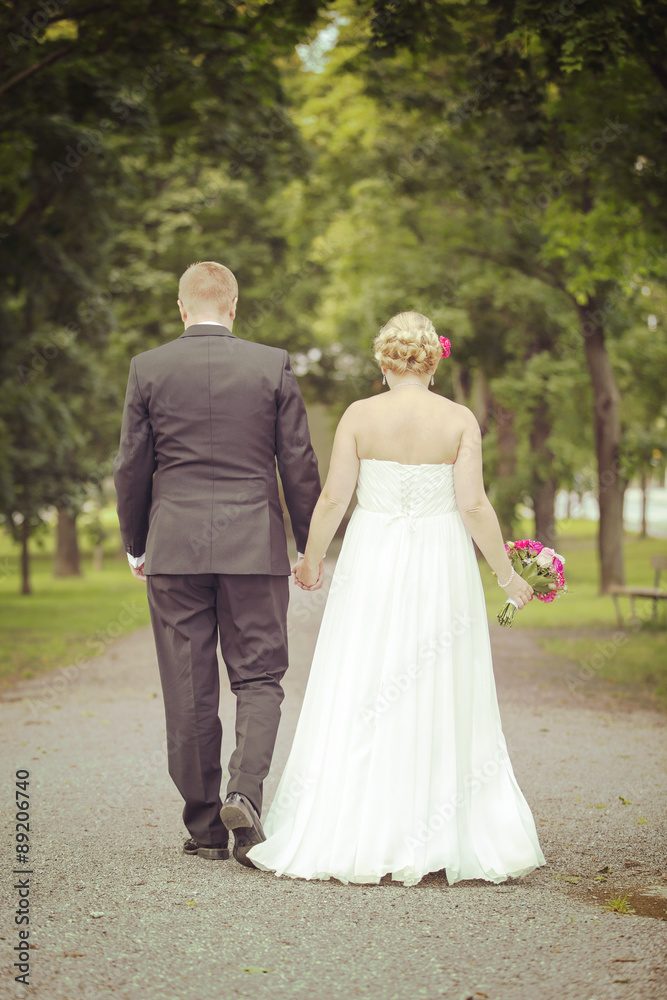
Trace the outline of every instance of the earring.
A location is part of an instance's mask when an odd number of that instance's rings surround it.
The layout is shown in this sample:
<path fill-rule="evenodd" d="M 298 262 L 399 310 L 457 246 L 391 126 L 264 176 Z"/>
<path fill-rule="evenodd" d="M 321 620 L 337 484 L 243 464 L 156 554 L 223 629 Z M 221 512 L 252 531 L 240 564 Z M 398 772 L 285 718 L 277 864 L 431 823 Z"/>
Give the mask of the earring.
<path fill-rule="evenodd" d="M 385 385 L 386 383 L 386 375 L 384 372 L 383 375 L 382 384 Z"/>
<path fill-rule="evenodd" d="M 430 384 L 433 385 L 434 383 L 434 376 L 432 375 L 431 377 Z"/>

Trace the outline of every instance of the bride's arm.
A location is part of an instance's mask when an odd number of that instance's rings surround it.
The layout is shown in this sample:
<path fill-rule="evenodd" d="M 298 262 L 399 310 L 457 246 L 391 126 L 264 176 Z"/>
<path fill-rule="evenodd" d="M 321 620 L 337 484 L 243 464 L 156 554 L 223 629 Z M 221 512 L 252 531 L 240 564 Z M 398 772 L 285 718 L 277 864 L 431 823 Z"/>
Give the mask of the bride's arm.
<path fill-rule="evenodd" d="M 512 565 L 506 552 L 498 518 L 485 492 L 483 481 L 481 432 L 477 420 L 471 411 L 464 407 L 464 426 L 453 471 L 456 502 L 464 524 L 500 582 L 509 580 L 512 573 Z M 520 607 L 530 598 L 532 587 L 516 575 L 507 589 L 508 596 L 521 598 Z"/>
<path fill-rule="evenodd" d="M 327 478 L 314 510 L 310 526 L 307 544 L 304 555 L 303 568 L 306 573 L 316 571 L 329 546 L 351 500 L 357 481 L 359 469 L 355 429 L 357 403 L 353 403 L 344 413 L 338 425 L 335 435 Z"/>

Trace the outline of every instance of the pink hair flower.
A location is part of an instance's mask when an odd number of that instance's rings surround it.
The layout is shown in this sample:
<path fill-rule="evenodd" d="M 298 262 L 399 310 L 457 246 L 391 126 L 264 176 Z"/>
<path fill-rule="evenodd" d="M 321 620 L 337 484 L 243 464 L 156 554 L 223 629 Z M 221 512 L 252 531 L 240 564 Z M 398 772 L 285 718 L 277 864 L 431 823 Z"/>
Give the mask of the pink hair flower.
<path fill-rule="evenodd" d="M 444 336 L 438 337 L 442 347 L 442 357 L 449 357 L 451 350 L 451 344 L 448 338 Z"/>

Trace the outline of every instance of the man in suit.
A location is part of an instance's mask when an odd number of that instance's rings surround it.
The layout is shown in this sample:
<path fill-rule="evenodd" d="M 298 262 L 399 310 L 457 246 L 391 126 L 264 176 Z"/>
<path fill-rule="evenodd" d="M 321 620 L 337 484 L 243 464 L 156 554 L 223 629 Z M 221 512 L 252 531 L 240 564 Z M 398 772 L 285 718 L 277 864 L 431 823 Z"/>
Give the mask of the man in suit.
<path fill-rule="evenodd" d="M 304 404 L 286 351 L 240 339 L 232 331 L 238 297 L 237 281 L 229 269 L 213 261 L 191 265 L 180 278 L 178 303 L 185 328 L 180 338 L 132 358 L 114 475 L 121 533 L 134 576 L 146 581 L 166 713 L 169 772 L 185 801 L 183 819 L 191 836 L 183 851 L 210 859 L 228 859 L 228 830 L 234 829 L 234 857 L 253 868 L 245 853 L 264 838 L 260 820 L 264 779 L 270 767 L 284 694 L 280 683 L 288 664 L 286 619 L 290 568 L 276 472 L 276 460 L 299 553 L 304 552 L 310 520 L 320 489 L 317 461 L 312 449 Z M 224 805 L 220 799 L 222 729 L 219 717 L 218 635 L 236 705 L 236 746 L 229 763 L 229 781 Z"/>

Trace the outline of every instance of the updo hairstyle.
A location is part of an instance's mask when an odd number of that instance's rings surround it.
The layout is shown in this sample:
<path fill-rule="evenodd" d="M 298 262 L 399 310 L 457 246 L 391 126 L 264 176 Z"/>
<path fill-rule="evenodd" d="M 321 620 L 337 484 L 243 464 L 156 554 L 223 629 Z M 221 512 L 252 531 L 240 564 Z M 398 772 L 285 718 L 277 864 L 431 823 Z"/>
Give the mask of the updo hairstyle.
<path fill-rule="evenodd" d="M 422 375 L 428 375 L 442 354 L 443 349 L 431 320 L 418 312 L 408 311 L 395 315 L 381 328 L 372 345 L 375 359 L 379 366 L 400 376 L 409 371 Z"/>

